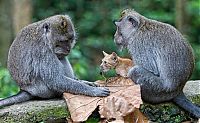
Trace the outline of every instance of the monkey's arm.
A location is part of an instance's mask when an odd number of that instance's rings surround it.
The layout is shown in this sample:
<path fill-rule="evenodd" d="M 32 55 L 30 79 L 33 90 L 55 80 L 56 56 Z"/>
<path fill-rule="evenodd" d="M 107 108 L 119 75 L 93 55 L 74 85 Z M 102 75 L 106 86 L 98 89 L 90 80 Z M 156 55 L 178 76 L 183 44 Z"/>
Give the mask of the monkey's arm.
<path fill-rule="evenodd" d="M 167 91 L 171 91 L 171 86 L 167 86 L 171 84 L 167 84 L 162 78 L 147 70 L 140 66 L 137 65 L 133 67 L 129 70 L 128 74 L 128 78 L 129 76 L 135 83 L 139 84 L 144 87 L 147 88 L 149 88 L 153 90 L 151 91 L 161 92 L 165 90 L 167 93 Z"/>
<path fill-rule="evenodd" d="M 60 59 L 60 61 L 63 65 L 64 70 L 65 72 L 65 76 L 76 79 L 76 76 L 75 76 L 71 65 L 68 59 L 69 58 L 62 58 L 64 59 Z"/>
<path fill-rule="evenodd" d="M 62 93 L 64 92 L 68 92 L 74 94 L 79 94 L 91 96 L 108 96 L 109 94 L 109 90 L 105 88 L 97 87 L 93 87 L 81 82 L 82 81 L 77 80 L 64 76 L 59 76 L 55 78 L 52 82 L 52 84 L 49 84 L 50 88 L 51 88 L 56 91 L 58 91 Z"/>
<path fill-rule="evenodd" d="M 68 59 L 66 58 L 60 60 L 63 65 L 65 72 L 65 76 L 66 76 L 73 79 L 77 80 L 91 86 L 99 86 L 93 82 L 86 81 L 84 80 L 80 80 L 75 76 L 71 65 Z"/>

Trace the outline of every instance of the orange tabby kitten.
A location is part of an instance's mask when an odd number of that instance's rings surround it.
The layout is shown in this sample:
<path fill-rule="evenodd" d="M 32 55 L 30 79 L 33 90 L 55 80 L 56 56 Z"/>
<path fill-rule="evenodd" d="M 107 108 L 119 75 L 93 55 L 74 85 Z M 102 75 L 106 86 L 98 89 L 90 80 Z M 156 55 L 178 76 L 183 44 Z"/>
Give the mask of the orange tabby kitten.
<path fill-rule="evenodd" d="M 115 52 L 112 52 L 112 54 L 107 54 L 107 53 L 103 51 L 104 59 L 103 57 L 102 62 L 100 66 L 101 72 L 105 73 L 106 72 L 110 70 L 111 69 L 115 69 L 117 74 L 123 77 L 127 77 L 127 74 L 130 68 L 134 65 L 131 59 L 126 58 L 122 58 L 118 56 Z"/>

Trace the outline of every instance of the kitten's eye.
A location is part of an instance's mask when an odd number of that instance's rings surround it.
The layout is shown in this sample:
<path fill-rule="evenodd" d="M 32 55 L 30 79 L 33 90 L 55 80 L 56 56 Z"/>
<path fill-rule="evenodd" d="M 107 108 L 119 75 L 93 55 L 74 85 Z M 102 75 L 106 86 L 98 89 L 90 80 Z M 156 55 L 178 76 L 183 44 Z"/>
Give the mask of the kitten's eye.
<path fill-rule="evenodd" d="M 114 57 L 113 60 L 116 60 L 118 58 Z"/>

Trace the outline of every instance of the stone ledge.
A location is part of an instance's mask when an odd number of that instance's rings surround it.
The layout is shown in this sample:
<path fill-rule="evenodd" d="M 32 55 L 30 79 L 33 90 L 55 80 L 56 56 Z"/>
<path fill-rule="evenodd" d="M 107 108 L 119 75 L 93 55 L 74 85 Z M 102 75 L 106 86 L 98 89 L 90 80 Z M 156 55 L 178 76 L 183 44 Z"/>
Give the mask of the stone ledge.
<path fill-rule="evenodd" d="M 65 100 L 58 99 L 56 100 L 50 100 L 34 101 L 30 101 L 6 107 L 2 109 L 0 109 L 0 119 L 1 123 L 3 122 L 7 123 L 23 122 L 21 123 L 32 122 L 37 122 L 53 120 L 60 120 L 63 118 L 67 117 L 69 114 L 67 111 L 65 102 L 63 101 Z"/>
<path fill-rule="evenodd" d="M 19 104 L 17 104 L 0 109 L 0 119 L 1 123 L 14 122 L 24 122 L 22 123 L 31 122 L 40 122 L 44 121 L 49 122 L 56 122 L 54 121 L 61 122 L 65 122 L 65 118 L 68 116 L 69 116 L 69 112 L 67 110 L 64 100 L 61 99 L 57 100 L 59 99 L 55 100 L 50 100 L 30 101 Z M 191 99 L 198 104 L 200 104 L 200 80 L 196 80 L 198 81 L 188 81 L 184 89 L 184 93 Z M 176 108 L 175 110 L 178 108 L 173 106 L 171 107 Z M 166 105 L 173 105 L 169 103 Z M 156 104 L 155 106 L 158 108 Z M 165 107 L 166 104 L 164 104 Z M 154 108 L 151 109 L 154 110 Z"/>

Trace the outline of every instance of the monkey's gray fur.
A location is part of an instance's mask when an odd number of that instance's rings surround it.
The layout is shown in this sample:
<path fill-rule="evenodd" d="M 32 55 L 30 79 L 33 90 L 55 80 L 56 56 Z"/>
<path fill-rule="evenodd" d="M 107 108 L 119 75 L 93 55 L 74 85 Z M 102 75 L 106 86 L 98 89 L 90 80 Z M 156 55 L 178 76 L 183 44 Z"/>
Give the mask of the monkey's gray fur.
<path fill-rule="evenodd" d="M 147 102 L 152 103 L 159 103 L 167 101 L 173 101 L 180 106 L 192 114 L 199 118 L 200 116 L 200 108 L 190 102 L 185 96 L 182 91 L 185 84 L 190 77 L 192 73 L 194 66 L 194 57 L 191 46 L 189 44 L 179 32 L 172 26 L 168 24 L 149 19 L 141 15 L 133 10 L 127 9 L 122 12 L 120 20 L 115 22 L 117 29 L 114 38 L 115 43 L 121 48 L 127 48 L 129 51 L 136 66 L 129 70 L 128 76 L 135 82 L 141 86 L 142 99 Z"/>
<path fill-rule="evenodd" d="M 75 43 L 75 32 L 73 24 L 69 16 L 65 15 L 57 15 L 48 18 L 44 20 L 31 24 L 23 28 L 14 41 L 11 46 L 9 51 L 8 60 L 8 68 L 13 78 L 17 83 L 20 87 L 21 91 L 16 95 L 7 98 L 0 101 L 0 106 L 12 105 L 12 104 L 26 101 L 36 97 L 43 98 L 51 98 L 63 96 L 62 95 L 63 92 L 69 92 L 75 94 L 81 94 L 91 96 L 105 96 L 109 95 L 109 90 L 105 88 L 97 87 L 93 87 L 86 84 L 91 83 L 83 80 L 76 80 L 72 68 L 68 60 L 65 58 L 69 53 Z"/>

